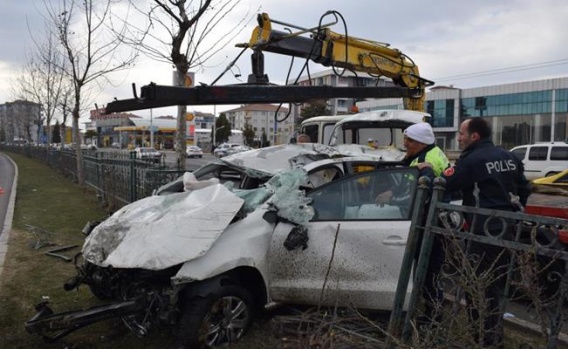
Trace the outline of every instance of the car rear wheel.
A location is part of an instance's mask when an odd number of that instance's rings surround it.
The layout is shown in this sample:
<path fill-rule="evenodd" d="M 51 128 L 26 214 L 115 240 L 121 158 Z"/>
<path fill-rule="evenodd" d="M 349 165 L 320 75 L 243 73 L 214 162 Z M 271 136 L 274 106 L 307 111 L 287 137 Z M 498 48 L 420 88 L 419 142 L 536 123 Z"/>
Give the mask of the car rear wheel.
<path fill-rule="evenodd" d="M 209 348 L 218 346 L 224 343 L 230 343 L 240 339 L 252 323 L 254 303 L 252 297 L 248 291 L 240 286 L 226 285 L 205 297 L 195 297 L 185 302 L 183 306 L 178 331 L 178 343 L 180 348 Z"/>

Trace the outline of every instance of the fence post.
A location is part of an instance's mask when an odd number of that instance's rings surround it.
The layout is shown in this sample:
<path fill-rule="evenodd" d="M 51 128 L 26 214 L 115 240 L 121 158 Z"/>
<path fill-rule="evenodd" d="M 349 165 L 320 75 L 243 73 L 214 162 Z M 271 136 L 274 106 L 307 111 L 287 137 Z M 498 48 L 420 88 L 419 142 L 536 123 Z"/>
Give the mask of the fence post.
<path fill-rule="evenodd" d="M 402 319 L 403 307 L 409 282 L 411 276 L 415 253 L 421 231 L 422 218 L 424 213 L 424 206 L 429 195 L 430 179 L 427 177 L 420 177 L 418 183 L 418 193 L 414 204 L 411 224 L 409 232 L 407 244 L 403 258 L 400 273 L 396 290 L 393 308 L 389 322 L 388 332 L 392 339 L 400 337 Z M 388 347 L 393 349 L 393 344 L 389 338 Z"/>
<path fill-rule="evenodd" d="M 137 194 L 136 193 L 136 152 L 132 151 L 130 153 L 130 202 L 132 202 L 136 201 Z"/>
<path fill-rule="evenodd" d="M 411 324 L 410 323 L 416 311 L 416 306 L 419 294 L 421 293 L 430 259 L 433 242 L 435 235 L 432 231 L 432 227 L 437 225 L 438 220 L 436 204 L 442 200 L 445 189 L 445 180 L 439 177 L 434 179 L 434 186 L 428 214 L 424 224 L 423 237 L 420 248 L 413 287 L 409 302 L 409 308 L 405 319 L 402 338 L 405 343 L 410 339 Z M 420 217 L 418 219 L 422 220 Z"/>
<path fill-rule="evenodd" d="M 95 152 L 96 160 L 96 171 L 97 169 L 96 178 L 96 186 L 98 190 L 97 196 L 99 204 L 102 207 L 106 206 L 106 189 L 104 188 L 105 182 L 104 184 L 103 161 L 103 152 Z"/>

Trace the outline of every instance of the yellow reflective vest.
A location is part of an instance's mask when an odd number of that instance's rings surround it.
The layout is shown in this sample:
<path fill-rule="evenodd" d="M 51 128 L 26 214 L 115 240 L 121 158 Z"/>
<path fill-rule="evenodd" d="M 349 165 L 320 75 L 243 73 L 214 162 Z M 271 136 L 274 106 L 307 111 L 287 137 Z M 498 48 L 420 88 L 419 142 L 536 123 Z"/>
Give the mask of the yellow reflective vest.
<path fill-rule="evenodd" d="M 427 162 L 431 164 L 434 173 L 436 177 L 440 176 L 445 169 L 450 166 L 450 162 L 444 152 L 438 146 L 434 146 L 432 149 L 428 150 L 425 154 L 421 154 L 412 160 L 409 165 L 410 167 L 415 166 L 419 163 L 423 162 Z"/>

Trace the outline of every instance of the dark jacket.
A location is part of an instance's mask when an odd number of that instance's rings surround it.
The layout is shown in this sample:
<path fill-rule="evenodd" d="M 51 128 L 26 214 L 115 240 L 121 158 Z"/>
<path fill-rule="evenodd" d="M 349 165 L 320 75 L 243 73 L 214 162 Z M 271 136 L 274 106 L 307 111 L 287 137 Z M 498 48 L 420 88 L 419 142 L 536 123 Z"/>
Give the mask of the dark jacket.
<path fill-rule="evenodd" d="M 517 196 L 522 206 L 526 205 L 530 192 L 530 185 L 524 175 L 524 166 L 520 159 L 509 151 L 496 147 L 490 139 L 484 139 L 473 144 L 464 150 L 454 166 L 444 171 L 442 177 L 446 179 L 446 189 L 448 193 L 461 190 L 463 195 L 463 205 L 475 207 L 513 211 L 518 210 L 518 206 L 511 202 L 511 195 Z M 477 200 L 475 193 L 476 183 L 479 191 Z"/>

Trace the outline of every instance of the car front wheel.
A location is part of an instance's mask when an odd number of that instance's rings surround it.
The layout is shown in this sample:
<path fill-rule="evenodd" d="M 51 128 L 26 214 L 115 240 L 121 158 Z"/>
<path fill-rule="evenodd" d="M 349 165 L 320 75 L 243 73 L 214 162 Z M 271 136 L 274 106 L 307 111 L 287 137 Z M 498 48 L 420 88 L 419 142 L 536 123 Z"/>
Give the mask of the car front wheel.
<path fill-rule="evenodd" d="M 205 297 L 194 297 L 184 303 L 179 323 L 178 342 L 180 348 L 200 348 L 205 347 L 209 348 L 218 346 L 224 343 L 231 343 L 241 338 L 252 322 L 254 303 L 252 297 L 246 289 L 235 285 L 226 285 Z"/>

